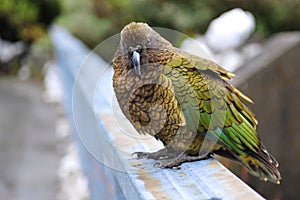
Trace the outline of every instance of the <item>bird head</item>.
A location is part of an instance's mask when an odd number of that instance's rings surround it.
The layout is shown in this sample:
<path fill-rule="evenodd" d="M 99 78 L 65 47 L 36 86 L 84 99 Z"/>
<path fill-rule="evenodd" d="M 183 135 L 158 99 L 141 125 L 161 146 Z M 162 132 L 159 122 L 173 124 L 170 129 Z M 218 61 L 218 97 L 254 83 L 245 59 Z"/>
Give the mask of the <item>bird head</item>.
<path fill-rule="evenodd" d="M 120 37 L 121 37 L 118 51 L 122 55 L 128 55 L 129 58 L 137 76 L 141 79 L 141 65 L 144 65 L 143 61 L 147 56 L 147 50 L 164 49 L 173 45 L 166 40 L 145 23 L 140 23 L 132 22 L 124 27 L 121 32 Z"/>

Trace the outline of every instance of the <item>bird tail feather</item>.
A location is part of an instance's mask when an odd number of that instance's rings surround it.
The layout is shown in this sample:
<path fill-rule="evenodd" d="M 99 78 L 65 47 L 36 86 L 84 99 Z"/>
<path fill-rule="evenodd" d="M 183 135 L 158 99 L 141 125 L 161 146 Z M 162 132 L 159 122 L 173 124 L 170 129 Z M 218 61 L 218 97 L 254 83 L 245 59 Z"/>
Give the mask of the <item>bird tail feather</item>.
<path fill-rule="evenodd" d="M 238 156 L 238 158 L 242 163 L 249 171 L 252 175 L 256 176 L 265 181 L 270 181 L 277 184 L 280 184 L 281 177 L 280 173 L 278 169 L 278 163 L 274 157 L 267 152 L 267 151 L 262 144 L 261 149 L 257 152 L 252 152 L 252 151 L 247 155 L 242 155 Z"/>

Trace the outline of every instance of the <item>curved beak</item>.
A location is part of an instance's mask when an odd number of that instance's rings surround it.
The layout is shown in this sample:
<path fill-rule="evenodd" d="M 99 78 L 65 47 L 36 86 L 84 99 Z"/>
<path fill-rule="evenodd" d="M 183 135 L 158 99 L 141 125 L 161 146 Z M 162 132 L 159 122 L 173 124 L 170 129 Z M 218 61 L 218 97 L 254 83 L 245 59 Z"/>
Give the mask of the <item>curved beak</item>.
<path fill-rule="evenodd" d="M 141 75 L 140 62 L 140 53 L 136 51 L 133 51 L 133 53 L 131 57 L 134 67 L 135 72 L 139 79 L 141 79 Z"/>

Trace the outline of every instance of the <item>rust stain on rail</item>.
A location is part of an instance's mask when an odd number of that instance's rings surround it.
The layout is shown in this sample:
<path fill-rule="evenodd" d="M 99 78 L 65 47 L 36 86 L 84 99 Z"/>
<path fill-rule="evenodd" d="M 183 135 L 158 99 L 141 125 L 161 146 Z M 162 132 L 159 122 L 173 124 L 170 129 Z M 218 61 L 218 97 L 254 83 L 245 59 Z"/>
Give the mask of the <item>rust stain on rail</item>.
<path fill-rule="evenodd" d="M 146 172 L 142 172 L 138 174 L 138 179 L 142 180 L 144 183 L 145 189 L 152 194 L 154 198 L 160 200 L 160 199 L 167 200 L 171 199 L 171 197 L 163 190 L 162 189 L 162 184 L 160 180 L 156 178 L 155 178 L 150 174 Z"/>
<path fill-rule="evenodd" d="M 138 176 L 137 178 L 143 182 L 144 184 L 145 189 L 156 199 L 168 200 L 172 199 L 163 189 L 161 181 L 157 178 L 153 177 L 153 176 L 150 171 L 143 167 L 141 160 L 129 159 L 129 164 L 133 167 L 134 171 Z M 112 114 L 100 114 L 100 117 L 106 129 L 114 136 L 114 140 L 113 142 L 116 147 L 125 150 L 123 149 L 128 149 L 133 148 L 134 144 L 137 142 L 136 138 L 133 138 L 121 132 L 116 123 L 114 119 Z M 149 141 L 143 141 L 147 143 Z"/>

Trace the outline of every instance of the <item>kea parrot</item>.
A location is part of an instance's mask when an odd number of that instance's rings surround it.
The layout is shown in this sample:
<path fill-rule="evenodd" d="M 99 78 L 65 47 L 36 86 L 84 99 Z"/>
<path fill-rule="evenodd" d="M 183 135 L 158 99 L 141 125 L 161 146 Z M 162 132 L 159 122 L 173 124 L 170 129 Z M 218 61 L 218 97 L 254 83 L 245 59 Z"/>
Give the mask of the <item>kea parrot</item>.
<path fill-rule="evenodd" d="M 253 101 L 227 82 L 235 75 L 212 61 L 192 55 L 175 47 L 145 23 L 132 22 L 124 27 L 120 34 L 120 41 L 112 62 L 114 70 L 113 81 L 113 86 L 119 106 L 126 117 L 140 134 L 148 134 L 163 142 L 164 148 L 156 152 L 138 152 L 132 153 L 139 158 L 146 158 L 158 160 L 155 166 L 163 168 L 169 168 L 178 167 L 184 162 L 196 161 L 210 158 L 215 154 L 223 156 L 239 162 L 248 169 L 251 174 L 258 177 L 262 180 L 279 184 L 281 179 L 277 161 L 265 148 L 256 131 L 257 121 L 250 109 L 244 103 Z"/>

